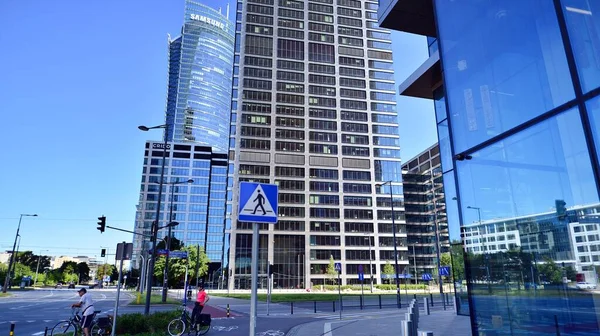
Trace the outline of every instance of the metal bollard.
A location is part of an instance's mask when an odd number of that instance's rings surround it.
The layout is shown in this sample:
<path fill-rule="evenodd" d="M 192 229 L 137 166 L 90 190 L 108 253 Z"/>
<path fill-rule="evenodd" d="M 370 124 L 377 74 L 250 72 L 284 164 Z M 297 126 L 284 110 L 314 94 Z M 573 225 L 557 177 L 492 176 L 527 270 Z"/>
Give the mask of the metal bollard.
<path fill-rule="evenodd" d="M 417 294 L 413 294 L 413 299 L 417 300 L 415 299 L 417 299 Z"/>
<path fill-rule="evenodd" d="M 47 336 L 48 332 L 48 327 L 45 327 L 44 336 Z"/>
<path fill-rule="evenodd" d="M 405 319 L 406 321 L 410 321 L 411 323 L 410 333 L 406 336 L 415 336 L 416 327 L 413 314 L 409 313 L 406 313 L 405 315 Z"/>
<path fill-rule="evenodd" d="M 418 336 L 434 336 L 434 333 L 431 331 L 421 331 Z"/>
<path fill-rule="evenodd" d="M 333 305 L 333 312 L 337 311 L 336 310 L 336 304 L 335 306 L 336 301 L 332 301 Z"/>
<path fill-rule="evenodd" d="M 426 296 L 424 299 L 423 297 L 424 303 L 424 307 L 425 313 L 426 315 L 430 315 L 430 309 L 428 299 Z"/>
<path fill-rule="evenodd" d="M 433 308 L 434 304 L 433 295 L 434 294 L 430 293 L 430 299 L 431 305 Z"/>
<path fill-rule="evenodd" d="M 293 300 L 291 303 L 291 313 L 293 316 L 294 312 L 294 309 Z"/>
<path fill-rule="evenodd" d="M 231 317 L 230 316 L 230 309 L 229 304 L 227 304 L 226 313 L 227 318 Z"/>
<path fill-rule="evenodd" d="M 14 336 L 15 323 L 11 323 L 9 336 Z"/>
<path fill-rule="evenodd" d="M 413 336 L 412 333 L 412 322 L 410 321 L 401 321 L 401 330 L 402 336 Z"/>
<path fill-rule="evenodd" d="M 317 313 L 317 303 L 318 302 L 314 301 L 314 313 Z"/>
<path fill-rule="evenodd" d="M 381 295 L 378 295 L 379 299 L 379 308 L 382 309 L 382 304 Z"/>

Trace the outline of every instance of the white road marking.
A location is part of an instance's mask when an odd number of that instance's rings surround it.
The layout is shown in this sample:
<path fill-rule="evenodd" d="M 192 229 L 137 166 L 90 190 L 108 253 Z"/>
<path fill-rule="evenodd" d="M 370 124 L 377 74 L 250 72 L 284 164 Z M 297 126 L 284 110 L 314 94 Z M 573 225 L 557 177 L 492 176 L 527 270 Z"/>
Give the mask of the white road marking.
<path fill-rule="evenodd" d="M 41 332 L 33 333 L 32 336 L 35 336 L 42 335 L 46 332 L 42 331 Z"/>
<path fill-rule="evenodd" d="M 325 323 L 324 326 L 324 332 L 322 336 L 333 336 L 331 329 L 331 324 L 333 323 Z"/>
<path fill-rule="evenodd" d="M 43 320 L 43 322 L 47 323 L 53 321 L 51 320 Z"/>
<path fill-rule="evenodd" d="M 32 323 L 36 321 L 34 320 L 28 320 L 25 322 L 30 323 Z"/>

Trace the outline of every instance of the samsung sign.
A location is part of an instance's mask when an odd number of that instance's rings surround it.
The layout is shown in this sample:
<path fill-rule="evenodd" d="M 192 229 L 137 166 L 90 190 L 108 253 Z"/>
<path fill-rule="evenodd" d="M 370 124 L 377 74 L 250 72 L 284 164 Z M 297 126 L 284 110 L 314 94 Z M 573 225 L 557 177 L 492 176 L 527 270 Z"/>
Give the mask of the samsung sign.
<path fill-rule="evenodd" d="M 192 20 L 201 21 L 210 24 L 219 28 L 224 29 L 225 25 L 225 24 L 216 20 L 197 14 L 191 14 L 191 16 L 190 16 Z"/>

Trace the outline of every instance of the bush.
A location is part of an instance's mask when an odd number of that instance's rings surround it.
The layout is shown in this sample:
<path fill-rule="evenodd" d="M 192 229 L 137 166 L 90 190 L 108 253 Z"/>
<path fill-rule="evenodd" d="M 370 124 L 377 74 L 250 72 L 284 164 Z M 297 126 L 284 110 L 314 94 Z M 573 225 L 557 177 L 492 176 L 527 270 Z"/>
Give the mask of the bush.
<path fill-rule="evenodd" d="M 165 334 L 170 321 L 180 316 L 180 311 L 174 310 L 175 311 L 157 312 L 147 316 L 140 313 L 127 314 L 119 315 L 117 320 L 116 333 L 120 335 L 125 334 L 129 334 L 133 335 L 140 334 L 147 334 L 158 333 Z"/>
<path fill-rule="evenodd" d="M 400 287 L 402 291 L 406 288 L 410 290 L 423 290 L 428 288 L 425 284 L 420 284 L 416 285 L 412 284 L 404 285 L 406 284 L 401 284 Z M 380 290 L 396 290 L 396 285 L 394 284 L 378 284 L 380 285 L 375 285 L 376 288 Z"/>

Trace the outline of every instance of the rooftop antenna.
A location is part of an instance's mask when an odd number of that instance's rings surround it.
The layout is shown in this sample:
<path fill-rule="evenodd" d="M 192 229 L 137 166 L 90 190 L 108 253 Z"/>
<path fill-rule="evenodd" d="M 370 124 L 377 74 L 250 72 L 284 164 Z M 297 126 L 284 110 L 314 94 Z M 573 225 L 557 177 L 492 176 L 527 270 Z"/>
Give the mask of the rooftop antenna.
<path fill-rule="evenodd" d="M 227 10 L 226 16 L 229 20 L 230 5 L 231 4 L 227 3 L 227 8 L 226 6 Z"/>

